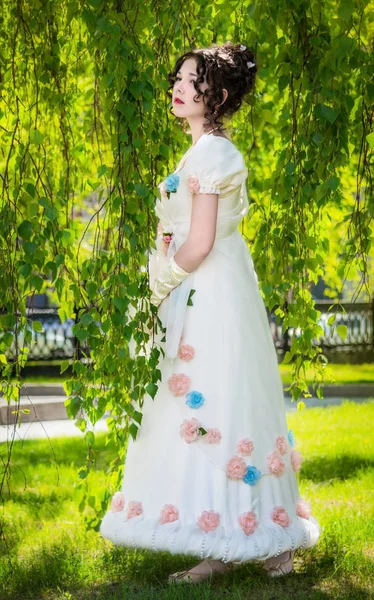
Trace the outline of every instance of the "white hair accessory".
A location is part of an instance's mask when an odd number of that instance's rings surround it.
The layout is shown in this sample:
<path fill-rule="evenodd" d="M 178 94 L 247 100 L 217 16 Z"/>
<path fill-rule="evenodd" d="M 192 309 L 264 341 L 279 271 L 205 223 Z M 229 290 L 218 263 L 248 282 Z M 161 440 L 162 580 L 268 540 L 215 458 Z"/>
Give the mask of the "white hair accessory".
<path fill-rule="evenodd" d="M 240 45 L 240 49 L 242 52 L 246 50 L 246 46 L 244 45 Z"/>
<path fill-rule="evenodd" d="M 255 63 L 250 61 L 248 61 L 247 64 L 248 69 L 253 67 L 254 65 L 255 67 Z"/>

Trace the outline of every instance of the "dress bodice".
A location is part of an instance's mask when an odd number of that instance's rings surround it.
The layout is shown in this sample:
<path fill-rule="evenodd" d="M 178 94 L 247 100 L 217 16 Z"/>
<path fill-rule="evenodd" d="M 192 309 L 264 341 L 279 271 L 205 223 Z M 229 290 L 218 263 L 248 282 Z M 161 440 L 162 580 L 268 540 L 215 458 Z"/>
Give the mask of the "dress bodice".
<path fill-rule="evenodd" d="M 242 219 L 248 212 L 248 199 L 246 187 L 246 180 L 248 172 L 245 166 L 243 156 L 231 141 L 226 138 L 205 134 L 183 156 L 174 172 L 158 185 L 161 197 L 156 202 L 155 210 L 164 231 L 172 231 L 175 236 L 184 238 L 178 241 L 183 242 L 188 233 L 192 208 L 192 193 L 189 187 L 189 178 L 194 178 L 198 183 L 200 193 L 217 193 L 219 197 L 216 239 L 225 238 L 233 233 Z M 165 187 L 171 176 L 175 191 L 166 192 Z"/>

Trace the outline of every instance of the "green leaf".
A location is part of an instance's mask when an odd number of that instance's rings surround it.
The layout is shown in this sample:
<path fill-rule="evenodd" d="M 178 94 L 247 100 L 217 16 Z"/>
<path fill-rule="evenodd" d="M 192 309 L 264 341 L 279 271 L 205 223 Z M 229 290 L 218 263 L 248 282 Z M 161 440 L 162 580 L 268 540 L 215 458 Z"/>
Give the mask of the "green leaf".
<path fill-rule="evenodd" d="M 84 313 L 80 319 L 80 321 L 84 327 L 86 327 L 93 322 L 93 318 L 91 314 L 89 313 Z"/>
<path fill-rule="evenodd" d="M 148 196 L 149 192 L 147 186 L 142 183 L 138 183 L 135 185 L 135 189 L 138 195 L 144 198 Z"/>
<path fill-rule="evenodd" d="M 44 280 L 40 277 L 36 275 L 33 275 L 31 279 L 31 287 L 36 289 L 38 293 L 39 292 L 40 292 L 43 286 L 43 284 Z"/>
<path fill-rule="evenodd" d="M 66 248 L 74 242 L 74 233 L 72 230 L 68 229 L 64 229 L 61 233 L 61 237 L 60 235 L 62 245 Z"/>
<path fill-rule="evenodd" d="M 37 321 L 32 321 L 32 326 L 33 330 L 37 332 L 41 332 L 43 331 L 43 327 L 41 322 Z"/>
<path fill-rule="evenodd" d="M 90 446 L 93 446 L 95 441 L 95 436 L 93 432 L 91 431 L 87 431 L 85 435 L 85 439 Z"/>
<path fill-rule="evenodd" d="M 132 414 L 134 420 L 140 425 L 141 425 L 143 414 L 141 412 L 134 410 L 133 416 Z"/>
<path fill-rule="evenodd" d="M 52 221 L 56 219 L 58 215 L 58 211 L 55 206 L 49 206 L 46 210 L 45 212 L 46 218 Z"/>
<path fill-rule="evenodd" d="M 124 298 L 117 297 L 113 299 L 113 303 L 118 310 L 122 313 L 126 310 L 128 303 Z"/>
<path fill-rule="evenodd" d="M 295 171 L 295 164 L 293 162 L 289 162 L 286 166 L 286 168 L 285 169 L 288 175 L 292 175 Z"/>
<path fill-rule="evenodd" d="M 78 472 L 78 475 L 80 479 L 84 479 L 87 478 L 88 474 L 87 468 L 81 467 Z"/>
<path fill-rule="evenodd" d="M 75 324 L 74 326 L 73 324 L 72 331 L 73 333 L 81 343 L 82 342 L 88 337 L 89 333 L 85 329 L 81 328 L 80 324 Z"/>
<path fill-rule="evenodd" d="M 276 123 L 276 117 L 273 111 L 272 111 L 268 109 L 263 109 L 262 112 L 262 116 L 263 120 L 269 123 L 274 124 Z"/>
<path fill-rule="evenodd" d="M 33 230 L 33 226 L 31 222 L 27 220 L 24 220 L 19 226 L 17 230 L 21 238 L 26 240 L 30 240 Z"/>
<path fill-rule="evenodd" d="M 60 374 L 64 373 L 69 367 L 70 365 L 70 361 L 68 360 L 63 360 L 60 365 Z"/>
<path fill-rule="evenodd" d="M 56 266 L 58 267 L 65 263 L 65 256 L 60 254 L 57 254 L 55 258 Z"/>
<path fill-rule="evenodd" d="M 127 118 L 128 122 L 132 117 L 135 111 L 135 107 L 133 103 L 129 103 L 119 102 L 118 105 L 118 110 Z"/>
<path fill-rule="evenodd" d="M 147 385 L 145 389 L 146 393 L 147 393 L 154 399 L 155 396 L 158 390 L 158 386 L 156 384 L 152 383 L 151 383 Z"/>
<path fill-rule="evenodd" d="M 52 261 L 48 261 L 45 265 L 44 268 L 44 272 L 47 276 L 48 275 L 49 269 L 52 273 L 52 282 L 56 279 L 57 275 L 57 268 L 56 263 Z"/>
<path fill-rule="evenodd" d="M 86 428 L 87 427 L 87 423 L 85 419 L 81 418 L 78 418 L 75 423 L 75 426 L 83 432 Z"/>
<path fill-rule="evenodd" d="M 31 144 L 35 144 L 37 145 L 42 143 L 44 138 L 40 131 L 36 129 L 35 129 L 30 132 L 30 140 Z"/>
<path fill-rule="evenodd" d="M 347 336 L 348 331 L 348 327 L 345 325 L 338 325 L 336 329 L 337 333 L 342 340 L 345 341 Z"/>
<path fill-rule="evenodd" d="M 334 123 L 338 115 L 338 114 L 334 109 L 329 106 L 325 105 L 322 105 L 320 111 L 321 117 L 328 121 L 332 124 Z"/>
<path fill-rule="evenodd" d="M 139 429 L 133 422 L 129 427 L 129 432 L 134 440 L 135 442 L 138 433 L 138 429 Z"/>
<path fill-rule="evenodd" d="M 19 270 L 22 275 L 26 278 L 27 277 L 31 274 L 32 270 L 32 266 L 28 263 L 24 263 L 23 265 L 19 267 Z"/>
<path fill-rule="evenodd" d="M 374 146 L 374 132 L 370 132 L 366 137 L 366 139 L 369 145 L 372 147 Z"/>
<path fill-rule="evenodd" d="M 130 84 L 129 89 L 131 93 L 134 97 L 136 100 L 141 94 L 141 93 L 145 86 L 145 82 L 141 81 L 134 81 Z"/>
<path fill-rule="evenodd" d="M 334 176 L 333 176 L 329 178 L 327 182 L 328 187 L 334 191 L 336 191 L 340 182 L 340 180 L 338 177 Z"/>

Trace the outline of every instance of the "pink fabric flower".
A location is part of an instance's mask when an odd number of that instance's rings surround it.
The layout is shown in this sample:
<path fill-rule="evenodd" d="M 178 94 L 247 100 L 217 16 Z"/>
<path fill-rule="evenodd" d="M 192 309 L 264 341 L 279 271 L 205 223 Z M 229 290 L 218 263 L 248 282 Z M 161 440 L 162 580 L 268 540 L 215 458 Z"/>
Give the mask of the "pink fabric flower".
<path fill-rule="evenodd" d="M 205 532 L 213 531 L 219 526 L 220 522 L 220 515 L 213 510 L 208 511 L 203 511 L 201 515 L 197 521 L 199 527 Z"/>
<path fill-rule="evenodd" d="M 203 439 L 207 439 L 206 440 L 209 444 L 219 443 L 221 439 L 221 434 L 218 429 L 207 429 L 207 433 L 205 434 Z"/>
<path fill-rule="evenodd" d="M 172 233 L 170 236 L 170 234 L 166 234 L 164 235 L 163 236 L 163 241 L 167 244 L 168 244 L 172 241 L 173 237 Z"/>
<path fill-rule="evenodd" d="M 273 474 L 278 477 L 285 473 L 286 467 L 281 455 L 278 450 L 276 450 L 269 454 L 267 458 L 267 462 L 268 470 Z"/>
<path fill-rule="evenodd" d="M 183 396 L 189 391 L 190 387 L 190 377 L 182 373 L 174 373 L 169 377 L 168 381 L 169 389 L 173 395 L 178 396 Z"/>
<path fill-rule="evenodd" d="M 138 501 L 130 501 L 127 515 L 129 519 L 139 515 L 143 513 L 142 503 Z"/>
<path fill-rule="evenodd" d="M 296 472 L 300 470 L 302 461 L 303 460 L 302 456 L 300 452 L 292 448 L 291 453 L 291 460 L 292 470 Z"/>
<path fill-rule="evenodd" d="M 226 470 L 227 476 L 231 479 L 235 480 L 242 479 L 246 472 L 247 468 L 245 461 L 240 457 L 235 456 L 227 462 Z"/>
<path fill-rule="evenodd" d="M 166 504 L 163 508 L 161 512 L 160 521 L 161 524 L 163 524 L 175 521 L 179 519 L 179 512 L 177 508 L 173 505 L 171 504 Z"/>
<path fill-rule="evenodd" d="M 180 434 L 183 439 L 188 443 L 190 443 L 197 440 L 202 433 L 198 429 L 202 426 L 196 418 L 192 418 L 189 420 L 185 418 L 180 428 Z"/>
<path fill-rule="evenodd" d="M 257 528 L 259 524 L 257 520 L 256 515 L 254 512 L 245 512 L 239 517 L 238 521 L 241 528 L 242 528 L 246 535 L 250 535 L 254 533 L 254 532 Z"/>
<path fill-rule="evenodd" d="M 125 505 L 125 500 L 124 496 L 122 492 L 116 491 L 114 495 L 113 494 L 111 505 L 111 511 L 114 512 L 119 512 L 123 510 Z"/>
<path fill-rule="evenodd" d="M 200 184 L 198 178 L 193 176 L 189 176 L 188 179 L 188 187 L 189 191 L 193 194 L 198 194 L 200 189 Z"/>
<path fill-rule="evenodd" d="M 238 442 L 237 447 L 237 452 L 245 456 L 250 456 L 252 452 L 254 449 L 254 445 L 252 441 L 251 441 L 247 438 L 243 438 Z"/>
<path fill-rule="evenodd" d="M 166 187 L 165 182 L 162 182 L 159 186 L 160 191 L 162 199 L 166 199 L 168 198 L 167 194 L 167 190 Z"/>
<path fill-rule="evenodd" d="M 300 500 L 296 505 L 296 511 L 297 515 L 305 519 L 309 519 L 311 515 L 311 506 L 310 502 L 302 500 Z"/>
<path fill-rule="evenodd" d="M 274 522 L 282 526 L 283 527 L 288 527 L 291 523 L 292 521 L 284 507 L 280 506 L 276 506 L 272 512 L 271 517 Z"/>
<path fill-rule="evenodd" d="M 280 453 L 282 455 L 286 454 L 288 450 L 288 444 L 284 436 L 278 436 L 276 439 L 276 445 L 277 449 Z"/>
<path fill-rule="evenodd" d="M 186 344 L 179 346 L 178 355 L 181 359 L 187 362 L 191 360 L 195 356 L 195 352 L 194 348 L 190 345 Z"/>

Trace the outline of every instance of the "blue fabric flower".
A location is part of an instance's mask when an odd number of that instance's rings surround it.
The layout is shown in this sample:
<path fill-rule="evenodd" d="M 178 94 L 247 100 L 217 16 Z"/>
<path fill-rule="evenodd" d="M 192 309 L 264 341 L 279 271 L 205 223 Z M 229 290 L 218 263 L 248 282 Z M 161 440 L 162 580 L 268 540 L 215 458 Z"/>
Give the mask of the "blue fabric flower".
<path fill-rule="evenodd" d="M 187 399 L 186 404 L 191 408 L 199 408 L 203 404 L 205 400 L 204 396 L 200 392 L 193 390 L 186 395 Z"/>
<path fill-rule="evenodd" d="M 288 440 L 289 444 L 291 447 L 295 447 L 296 445 L 296 440 L 294 434 L 292 430 L 289 430 L 288 433 Z"/>
<path fill-rule="evenodd" d="M 170 176 L 169 174 L 165 180 L 165 184 L 166 190 L 168 192 L 176 192 L 179 184 L 179 176 L 175 174 L 171 174 Z"/>
<path fill-rule="evenodd" d="M 261 471 L 259 470 L 254 466 L 248 466 L 246 474 L 243 477 L 243 481 L 248 484 L 252 486 L 256 485 L 257 483 L 260 479 L 262 475 Z"/>

